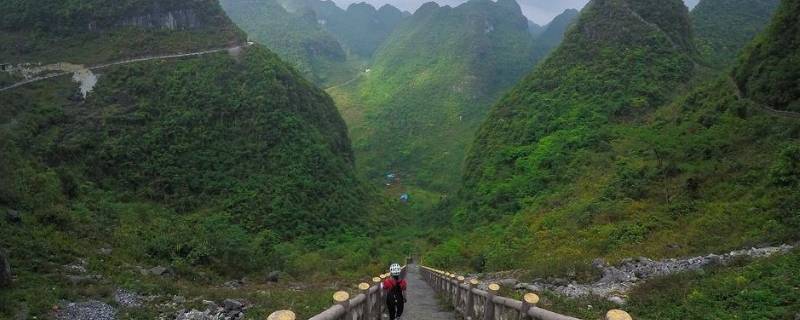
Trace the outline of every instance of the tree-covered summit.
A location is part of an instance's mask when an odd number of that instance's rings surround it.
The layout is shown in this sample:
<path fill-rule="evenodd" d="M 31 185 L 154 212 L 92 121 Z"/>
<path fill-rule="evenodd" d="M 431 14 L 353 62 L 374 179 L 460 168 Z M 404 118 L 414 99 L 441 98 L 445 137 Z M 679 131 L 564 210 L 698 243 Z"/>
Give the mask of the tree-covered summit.
<path fill-rule="evenodd" d="M 377 52 L 369 71 L 351 86 L 335 89 L 334 94 L 343 102 L 340 106 L 349 121 L 360 168 L 377 181 L 387 172 L 396 172 L 402 175 L 406 184 L 422 186 L 441 193 L 452 189 L 458 178 L 465 149 L 478 124 L 484 117 L 492 100 L 516 81 L 533 66 L 534 60 L 532 53 L 533 40 L 528 31 L 527 21 L 515 1 L 503 1 L 473 0 L 455 7 L 427 3 L 400 24 Z"/>
<path fill-rule="evenodd" d="M 800 87 L 797 82 L 800 77 L 800 31 L 800 4 L 796 1 L 782 1 L 774 19 L 767 28 L 765 32 L 746 48 L 740 58 L 740 64 L 735 68 L 734 73 L 735 80 L 745 95 L 759 103 L 781 110 L 800 112 Z"/>
<path fill-rule="evenodd" d="M 693 26 L 697 36 L 696 40 L 698 49 L 705 61 L 715 67 L 725 67 L 733 63 L 742 49 L 758 34 L 767 26 L 779 4 L 780 0 L 703 0 L 692 10 L 691 15 Z"/>
<path fill-rule="evenodd" d="M 693 50 L 687 10 L 680 1 L 661 1 L 647 5 L 642 1 L 595 0 L 589 3 L 574 26 L 567 34 L 562 45 L 493 107 L 488 119 L 482 126 L 473 144 L 465 172 L 465 201 L 470 204 L 463 213 L 463 219 L 472 220 L 494 219 L 524 208 L 524 198 L 552 190 L 557 185 L 570 180 L 564 164 L 573 159 L 575 148 L 591 150 L 601 146 L 607 137 L 600 128 L 611 122 L 639 118 L 667 100 L 673 94 L 670 88 L 690 79 L 693 67 Z"/>

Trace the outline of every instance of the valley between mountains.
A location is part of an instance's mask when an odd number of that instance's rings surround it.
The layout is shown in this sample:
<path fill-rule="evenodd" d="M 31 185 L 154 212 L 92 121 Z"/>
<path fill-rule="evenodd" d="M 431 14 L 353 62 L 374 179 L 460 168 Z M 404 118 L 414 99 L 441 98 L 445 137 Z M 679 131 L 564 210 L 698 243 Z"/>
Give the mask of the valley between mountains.
<path fill-rule="evenodd" d="M 482 280 L 479 289 L 498 282 L 502 296 L 520 300 L 529 291 L 540 295 L 539 308 L 582 319 L 603 319 L 609 309 L 623 309 L 636 319 L 796 319 L 800 313 L 800 2 L 791 0 L 590 0 L 576 8 L 562 7 L 552 21 L 531 21 L 526 14 L 540 2 L 471 0 L 456 4 L 424 3 L 413 10 L 399 10 L 400 3 L 343 5 L 329 0 L 99 0 L 0 0 L 0 225 L 0 319 L 266 319 L 274 310 L 289 309 L 305 320 L 329 308 L 333 291 L 359 292 L 356 285 L 413 256 L 417 263 Z M 455 314 L 427 287 L 413 293 L 406 318 L 450 318 Z M 426 286 L 414 265 L 413 285 Z"/>

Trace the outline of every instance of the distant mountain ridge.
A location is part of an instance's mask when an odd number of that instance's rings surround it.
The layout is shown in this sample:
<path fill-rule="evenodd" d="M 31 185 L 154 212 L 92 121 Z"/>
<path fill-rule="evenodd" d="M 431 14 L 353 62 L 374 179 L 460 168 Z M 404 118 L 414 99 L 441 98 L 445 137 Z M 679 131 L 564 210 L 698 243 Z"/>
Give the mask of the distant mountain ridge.
<path fill-rule="evenodd" d="M 528 22 L 514 0 L 503 0 L 496 2 L 485 0 L 472 0 L 456 7 L 440 6 L 433 2 L 426 3 L 400 24 L 376 53 L 370 71 L 352 86 L 335 90 L 334 97 L 338 96 L 351 129 L 359 165 L 372 178 L 381 177 L 385 171 L 396 171 L 403 175 L 407 184 L 417 184 L 442 192 L 454 185 L 469 138 L 485 116 L 489 103 L 533 66 L 533 40 L 528 31 Z M 356 105 L 348 105 L 347 101 L 357 101 Z"/>
<path fill-rule="evenodd" d="M 333 1 L 313 0 L 281 0 L 281 4 L 289 11 L 299 12 L 307 10 L 311 10 L 316 14 L 319 24 L 333 35 L 347 48 L 353 53 L 363 58 L 371 58 L 377 47 L 382 44 L 407 13 L 403 12 L 392 5 L 386 4 L 377 9 L 368 3 L 364 2 L 350 4 L 346 9 L 339 8 Z"/>
<path fill-rule="evenodd" d="M 743 47 L 748 43 L 767 26 L 779 4 L 781 0 L 702 0 L 691 12 L 693 27 L 697 36 L 696 40 L 698 49 L 706 61 L 716 67 L 727 66 L 735 60 Z"/>
<path fill-rule="evenodd" d="M 319 83 L 335 81 L 336 73 L 345 68 L 347 54 L 338 40 L 318 23 L 318 18 L 313 11 L 303 11 L 290 13 L 274 0 L 220 0 L 221 5 L 227 13 L 240 27 L 246 31 L 251 39 L 273 50 L 286 60 L 294 64 L 307 78 Z"/>
<path fill-rule="evenodd" d="M 575 9 L 568 9 L 554 18 L 551 22 L 541 28 L 538 34 L 534 34 L 535 41 L 534 44 L 535 45 L 534 54 L 538 60 L 543 58 L 558 46 L 562 41 L 566 32 L 569 28 L 577 19 L 579 15 L 579 11 Z"/>

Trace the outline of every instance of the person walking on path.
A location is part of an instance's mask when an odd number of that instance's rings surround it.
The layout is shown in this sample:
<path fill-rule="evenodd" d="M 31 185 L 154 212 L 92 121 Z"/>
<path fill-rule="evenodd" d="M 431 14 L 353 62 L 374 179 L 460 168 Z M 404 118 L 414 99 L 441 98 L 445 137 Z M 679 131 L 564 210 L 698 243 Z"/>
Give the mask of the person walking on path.
<path fill-rule="evenodd" d="M 385 279 L 382 284 L 382 288 L 387 294 L 387 300 L 386 302 L 390 320 L 398 319 L 402 316 L 404 305 L 407 301 L 406 294 L 407 283 L 405 279 L 401 279 L 400 277 L 402 269 L 400 265 L 394 262 L 390 267 L 390 271 L 391 277 Z"/>

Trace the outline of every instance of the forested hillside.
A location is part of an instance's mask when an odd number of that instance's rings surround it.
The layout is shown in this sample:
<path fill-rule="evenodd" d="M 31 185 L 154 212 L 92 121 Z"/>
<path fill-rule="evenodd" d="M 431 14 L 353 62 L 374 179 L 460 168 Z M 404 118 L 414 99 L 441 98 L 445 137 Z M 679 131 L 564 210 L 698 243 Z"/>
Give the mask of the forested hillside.
<path fill-rule="evenodd" d="M 287 61 L 293 63 L 307 78 L 319 83 L 332 83 L 344 80 L 348 77 L 352 77 L 356 71 L 347 64 L 347 56 L 341 45 L 335 37 L 318 24 L 318 19 L 314 11 L 303 11 L 295 13 L 288 13 L 276 0 L 222 0 L 220 2 L 227 13 L 236 24 L 246 31 L 251 39 L 274 51 Z"/>
<path fill-rule="evenodd" d="M 319 24 L 336 37 L 349 52 L 363 59 L 371 58 L 379 46 L 387 39 L 389 35 L 404 17 L 404 13 L 392 5 L 384 5 L 378 9 L 367 3 L 363 2 L 350 4 L 344 11 L 331 1 L 315 0 L 281 0 L 284 7 L 291 11 L 301 12 L 310 10 L 316 14 Z"/>
<path fill-rule="evenodd" d="M 72 63 L 95 63 L 116 59 L 152 54 L 182 52 L 211 48 L 222 48 L 243 42 L 245 35 L 239 29 L 232 25 L 224 13 L 218 10 L 218 6 L 207 1 L 190 1 L 175 0 L 155 2 L 148 0 L 124 0 L 110 7 L 104 1 L 94 0 L 66 2 L 55 0 L 14 1 L 0 2 L 0 42 L 5 44 L 0 51 L 0 60 L 6 63 L 40 62 L 47 63 L 63 61 L 65 57 L 73 58 Z M 139 32 L 142 28 L 150 32 Z"/>
<path fill-rule="evenodd" d="M 800 15 L 800 3 L 793 1 L 783 1 L 776 17 L 765 33 L 755 40 L 753 44 L 746 48 L 740 58 L 740 63 L 735 67 L 734 74 L 735 82 L 744 95 L 757 103 L 781 110 L 800 112 L 800 88 L 797 81 L 800 77 L 800 64 L 797 63 L 800 57 L 800 25 L 797 20 Z"/>
<path fill-rule="evenodd" d="M 458 180 L 465 149 L 479 123 L 483 120 L 492 100 L 521 77 L 534 63 L 532 52 L 533 41 L 528 31 L 528 23 L 516 2 L 510 0 L 497 2 L 485 1 L 471 1 L 454 8 L 428 3 L 424 5 L 400 25 L 376 54 L 371 70 L 353 85 L 331 91 L 350 125 L 359 167 L 375 182 L 388 172 L 398 173 L 406 184 L 419 186 L 439 193 L 452 190 Z"/>
<path fill-rule="evenodd" d="M 763 30 L 771 19 L 775 10 L 781 0 L 703 0 L 691 12 L 698 50 L 707 62 L 717 67 L 724 67 L 735 61 L 740 51 L 758 34 Z"/>
<path fill-rule="evenodd" d="M 637 319 L 795 319 L 800 313 L 800 16 L 800 0 L 591 0 L 579 11 L 560 1 L 470 0 L 453 7 L 428 1 L 412 14 L 387 4 L 379 8 L 361 1 L 342 9 L 330 0 L 0 0 L 0 226 L 0 319 L 110 320 L 119 319 L 265 319 L 273 310 L 290 309 L 305 320 L 330 306 L 332 291 L 349 292 L 354 308 L 333 307 L 330 312 L 346 318 L 361 310 L 362 282 L 386 271 L 388 263 L 414 262 L 479 279 L 479 288 L 501 284 L 500 295 L 519 300 L 526 292 L 539 294 L 538 308 L 584 319 L 601 319 L 609 309 L 623 308 Z M 422 283 L 425 268 L 406 268 L 409 312 L 402 318 L 426 319 L 452 312 L 435 303 L 442 296 Z M 525 17 L 536 17 L 560 15 L 543 27 Z"/>
<path fill-rule="evenodd" d="M 112 8 L 101 2 L 72 9 L 72 2 L 4 2 L 2 35 L 33 40 L 1 49 L 0 56 L 31 63 L 65 61 L 99 64 L 121 55 L 131 58 L 151 51 L 136 47 L 143 38 L 151 49 L 184 51 L 242 45 L 226 51 L 181 59 L 155 59 L 97 70 L 97 83 L 84 99 L 68 75 L 0 92 L 0 214 L 0 247 L 5 250 L 17 278 L 11 288 L 0 290 L 0 318 L 45 316 L 63 301 L 94 299 L 112 302 L 115 288 L 123 288 L 144 295 L 209 295 L 216 298 L 222 282 L 247 277 L 261 281 L 273 270 L 289 277 L 344 277 L 350 272 L 376 267 L 375 242 L 362 240 L 380 222 L 375 214 L 380 202 L 355 176 L 352 150 L 345 126 L 331 99 L 271 52 L 258 45 L 246 46 L 243 34 L 228 21 L 216 1 L 134 1 Z M 253 316 L 313 294 L 313 287 L 274 299 L 255 295 Z M 138 318 L 155 318 L 157 313 L 177 311 L 153 306 L 137 310 Z M 47 39 L 85 39 L 91 45 L 74 51 L 71 43 Z M 56 29 L 35 23 L 61 19 L 70 17 Z M 135 35 L 127 45 L 119 38 Z"/>
<path fill-rule="evenodd" d="M 566 32 L 573 24 L 579 15 L 579 11 L 574 9 L 568 9 L 553 19 L 550 23 L 543 27 L 539 34 L 535 36 L 534 54 L 537 60 L 545 58 L 549 53 L 560 45 Z"/>
<path fill-rule="evenodd" d="M 534 277 L 555 276 L 594 282 L 592 262 L 597 256 L 613 262 L 629 257 L 669 258 L 721 252 L 765 244 L 793 243 L 797 241 L 799 190 L 800 121 L 767 109 L 792 110 L 798 99 L 790 85 L 799 79 L 794 65 L 786 64 L 797 55 L 798 2 L 784 1 L 766 32 L 746 48 L 732 73 L 712 76 L 705 72 L 692 73 L 698 68 L 688 14 L 679 1 L 595 0 L 588 5 L 560 48 L 493 107 L 470 151 L 462 189 L 453 219 L 457 236 L 447 238 L 426 258 L 432 263 L 453 268 L 488 270 L 527 269 Z M 681 273 L 631 291 L 628 309 L 641 319 L 729 318 L 746 313 L 754 318 L 791 318 L 798 310 L 794 292 L 785 286 L 797 285 L 797 254 L 751 264 L 745 262 L 706 273 Z M 593 312 L 570 309 L 587 317 Z M 609 303 L 592 300 L 588 304 Z"/>

